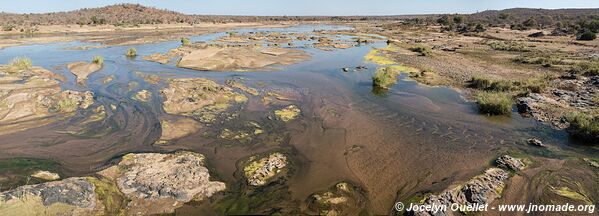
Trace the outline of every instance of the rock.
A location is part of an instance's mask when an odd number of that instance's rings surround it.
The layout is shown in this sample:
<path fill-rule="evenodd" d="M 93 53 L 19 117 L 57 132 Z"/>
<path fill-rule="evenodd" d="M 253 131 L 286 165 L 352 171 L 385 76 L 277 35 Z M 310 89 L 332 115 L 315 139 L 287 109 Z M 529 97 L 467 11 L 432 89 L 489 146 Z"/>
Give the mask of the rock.
<path fill-rule="evenodd" d="M 272 153 L 265 157 L 259 158 L 255 156 L 250 157 L 248 162 L 243 169 L 244 175 L 247 180 L 248 184 L 252 186 L 261 186 L 272 180 L 279 173 L 287 166 L 287 158 L 284 154 L 280 153 Z"/>
<path fill-rule="evenodd" d="M 325 191 L 318 192 L 313 194 L 308 198 L 307 203 L 310 215 L 353 215 L 353 213 L 359 212 L 366 207 L 366 199 L 364 190 L 348 182 L 339 182 Z"/>
<path fill-rule="evenodd" d="M 599 162 L 596 161 L 588 158 L 583 158 L 583 160 L 589 164 L 591 166 L 595 168 L 599 168 Z"/>
<path fill-rule="evenodd" d="M 240 82 L 236 80 L 231 79 L 224 82 L 230 87 L 235 88 L 243 91 L 251 95 L 255 96 L 259 95 L 259 93 L 256 89 L 248 87 L 244 85 Z"/>
<path fill-rule="evenodd" d="M 261 69 L 275 69 L 271 66 L 284 65 L 291 65 L 309 59 L 309 55 L 306 51 L 278 47 L 280 44 L 273 44 L 277 47 L 248 46 L 236 47 L 213 45 L 200 45 L 195 47 L 194 50 L 183 56 L 177 65 L 179 67 L 201 70 L 222 71 L 247 71 Z"/>
<path fill-rule="evenodd" d="M 187 78 L 183 79 L 175 79 L 169 80 L 169 86 L 160 91 L 164 97 L 163 106 L 166 113 L 171 114 L 179 114 L 194 117 L 194 112 L 211 105 L 222 104 L 226 106 L 231 103 L 237 102 L 239 103 L 244 102 L 248 99 L 244 95 L 234 92 L 231 88 L 215 83 L 214 81 L 202 78 Z"/>
<path fill-rule="evenodd" d="M 529 138 L 531 139 L 527 139 L 527 143 L 530 145 L 538 146 L 539 147 L 543 147 L 545 146 L 539 139 L 535 138 Z"/>
<path fill-rule="evenodd" d="M 161 120 L 160 122 L 162 130 L 161 136 L 159 140 L 158 140 L 156 144 L 164 144 L 170 141 L 185 137 L 194 133 L 201 129 L 202 125 L 196 121 L 192 119 L 188 118 L 180 118 L 175 120 Z"/>
<path fill-rule="evenodd" d="M 100 70 L 103 66 L 100 64 L 84 62 L 73 62 L 75 63 L 71 63 L 67 64 L 67 68 L 76 76 L 77 80 L 78 83 L 82 83 L 86 80 L 89 75 Z"/>
<path fill-rule="evenodd" d="M 140 101 L 145 102 L 149 101 L 151 97 L 151 93 L 148 91 L 144 89 L 136 93 L 133 97 L 136 100 Z"/>
<path fill-rule="evenodd" d="M 497 167 L 503 168 L 506 169 L 510 169 L 514 171 L 518 171 L 522 170 L 525 166 L 525 165 L 520 159 L 514 158 L 508 155 L 504 155 L 495 160 Z"/>
<path fill-rule="evenodd" d="M 288 122 L 295 119 L 296 118 L 300 115 L 301 111 L 298 107 L 294 105 L 291 105 L 287 107 L 279 110 L 275 110 L 274 113 L 276 117 L 284 122 Z"/>
<path fill-rule="evenodd" d="M 183 151 L 172 154 L 146 153 L 125 155 L 120 163 L 116 165 L 120 173 L 116 179 L 116 182 L 120 191 L 132 201 L 129 204 L 129 211 L 144 214 L 154 214 L 171 212 L 184 203 L 194 199 L 199 201 L 209 197 L 218 192 L 226 189 L 224 182 L 211 181 L 209 171 L 205 166 L 205 159 L 203 155 L 196 153 Z"/>
<path fill-rule="evenodd" d="M 343 70 L 341 71 L 345 72 L 349 72 L 350 69 L 346 67 L 341 69 Z"/>
<path fill-rule="evenodd" d="M 356 69 L 358 71 L 360 71 L 368 69 L 366 66 L 357 66 Z"/>
<path fill-rule="evenodd" d="M 60 179 L 60 175 L 56 173 L 54 173 L 47 171 L 40 170 L 35 172 L 30 176 L 32 177 L 48 181 L 52 181 Z"/>
<path fill-rule="evenodd" d="M 22 186 L 15 189 L 0 193 L 0 215 L 91 215 L 99 213 L 103 207 L 97 200 L 95 192 L 95 186 L 85 178 L 67 178 L 67 179 L 39 184 Z"/>
<path fill-rule="evenodd" d="M 437 205 L 446 205 L 448 210 L 452 204 L 456 203 L 462 205 L 473 205 L 478 204 L 483 205 L 492 203 L 496 198 L 500 197 L 505 186 L 505 182 L 509 177 L 509 173 L 504 170 L 497 168 L 489 168 L 481 175 L 474 177 L 464 184 L 445 191 L 437 195 L 428 195 L 423 202 L 423 204 L 430 205 L 434 204 Z M 435 212 L 431 210 L 431 211 L 410 212 L 410 214 L 419 216 L 460 215 L 462 213 L 451 211 Z"/>
<path fill-rule="evenodd" d="M 92 92 L 81 92 L 69 90 L 62 91 L 59 81 L 62 77 L 40 67 L 33 67 L 21 70 L 15 72 L 10 66 L 0 64 L 0 134 L 4 134 L 26 129 L 38 127 L 52 122 L 58 119 L 51 117 L 60 114 L 64 114 L 73 112 L 79 109 L 85 109 L 94 103 Z"/>

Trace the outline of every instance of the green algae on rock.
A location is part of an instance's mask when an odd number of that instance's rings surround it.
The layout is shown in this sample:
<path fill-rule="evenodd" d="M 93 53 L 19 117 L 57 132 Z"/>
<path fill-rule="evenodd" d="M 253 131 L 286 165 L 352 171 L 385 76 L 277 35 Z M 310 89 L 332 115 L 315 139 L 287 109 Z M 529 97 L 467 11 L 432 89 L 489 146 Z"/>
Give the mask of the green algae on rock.
<path fill-rule="evenodd" d="M 285 108 L 277 110 L 274 111 L 275 116 L 280 120 L 284 122 L 288 122 L 295 119 L 301 114 L 301 110 L 295 105 L 290 105 Z"/>
<path fill-rule="evenodd" d="M 287 158 L 284 154 L 276 152 L 261 158 L 254 156 L 250 157 L 249 162 L 243 168 L 243 172 L 246 179 L 249 185 L 254 186 L 261 186 L 272 180 L 278 174 L 287 166 Z"/>

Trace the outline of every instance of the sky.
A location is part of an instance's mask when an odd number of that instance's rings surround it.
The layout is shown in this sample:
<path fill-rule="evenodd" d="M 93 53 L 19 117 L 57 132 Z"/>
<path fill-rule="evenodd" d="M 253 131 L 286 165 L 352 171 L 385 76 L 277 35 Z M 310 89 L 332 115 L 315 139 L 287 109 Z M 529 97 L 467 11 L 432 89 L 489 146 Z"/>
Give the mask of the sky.
<path fill-rule="evenodd" d="M 98 7 L 120 3 L 138 3 L 143 5 L 176 11 L 188 14 L 215 15 L 274 15 L 278 16 L 285 15 L 293 16 L 310 15 L 326 15 L 333 16 L 356 15 L 397 15 L 443 13 L 472 13 L 492 9 L 502 9 L 518 7 L 555 9 L 556 8 L 599 8 L 599 0 L 130 0 L 126 1 L 120 0 L 0 0 L 0 11 L 16 13 L 36 13 L 66 11 L 82 8 L 89 8 Z"/>

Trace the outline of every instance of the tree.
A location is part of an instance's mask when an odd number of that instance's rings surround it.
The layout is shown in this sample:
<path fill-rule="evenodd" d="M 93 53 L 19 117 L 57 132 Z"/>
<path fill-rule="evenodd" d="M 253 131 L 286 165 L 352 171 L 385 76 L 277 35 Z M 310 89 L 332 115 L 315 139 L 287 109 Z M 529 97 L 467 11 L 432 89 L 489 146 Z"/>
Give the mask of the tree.
<path fill-rule="evenodd" d="M 461 24 L 463 21 L 463 17 L 461 16 L 454 16 L 453 18 L 453 22 L 457 24 Z"/>
<path fill-rule="evenodd" d="M 577 40 L 583 40 L 588 41 L 595 40 L 597 38 L 596 33 L 595 33 L 591 31 L 585 31 L 585 32 L 579 35 L 578 34 Z"/>
<path fill-rule="evenodd" d="M 449 25 L 450 23 L 449 16 L 445 15 L 444 15 L 438 19 L 437 22 L 438 23 L 442 25 Z"/>
<path fill-rule="evenodd" d="M 484 27 L 481 23 L 478 23 L 475 28 L 475 31 L 478 32 L 483 32 L 487 30 L 484 28 Z"/>

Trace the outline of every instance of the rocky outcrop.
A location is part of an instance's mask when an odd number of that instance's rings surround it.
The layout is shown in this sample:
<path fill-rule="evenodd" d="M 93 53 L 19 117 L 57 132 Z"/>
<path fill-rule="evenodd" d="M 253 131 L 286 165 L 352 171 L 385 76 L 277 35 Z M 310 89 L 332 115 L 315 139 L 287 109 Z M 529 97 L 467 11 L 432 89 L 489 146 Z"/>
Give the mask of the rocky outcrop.
<path fill-rule="evenodd" d="M 131 199 L 129 206 L 130 211 L 143 214 L 152 214 L 170 212 L 184 203 L 193 199 L 200 200 L 207 198 L 220 191 L 226 190 L 225 184 L 217 181 L 211 181 L 208 169 L 205 167 L 204 156 L 200 154 L 191 152 L 179 152 L 172 154 L 147 153 L 139 154 L 129 154 L 124 156 L 122 161 L 117 165 L 119 172 L 116 182 L 121 192 Z"/>
<path fill-rule="evenodd" d="M 185 203 L 194 200 L 201 201 L 226 188 L 224 183 L 210 180 L 209 170 L 205 167 L 204 156 L 197 153 L 183 151 L 171 154 L 149 153 L 131 154 L 125 155 L 118 164 L 97 173 L 98 178 L 94 177 L 86 177 L 68 178 L 63 180 L 34 185 L 21 186 L 15 189 L 0 193 L 0 215 L 119 215 L 124 212 L 133 215 L 163 214 L 171 212 Z"/>
<path fill-rule="evenodd" d="M 460 186 L 443 192 L 438 195 L 429 195 L 425 200 L 423 204 L 428 205 L 435 205 L 439 206 L 443 205 L 450 206 L 454 203 L 457 203 L 461 205 L 469 205 L 482 204 L 482 205 L 490 203 L 500 196 L 502 191 L 505 186 L 505 180 L 509 179 L 509 174 L 507 171 L 497 168 L 490 168 L 481 175 L 477 176 Z M 440 212 L 430 211 L 425 211 L 411 212 L 412 215 L 425 216 L 459 215 L 459 213 L 448 210 Z"/>
<path fill-rule="evenodd" d="M 505 169 L 509 169 L 514 171 L 518 171 L 522 170 L 525 166 L 525 165 L 520 159 L 514 158 L 508 155 L 504 155 L 495 160 L 497 167 L 503 168 Z"/>
<path fill-rule="evenodd" d="M 164 97 L 163 107 L 166 113 L 185 115 L 194 117 L 194 112 L 202 111 L 201 109 L 211 105 L 222 104 L 226 105 L 235 102 L 244 102 L 248 99 L 244 95 L 234 92 L 231 88 L 215 83 L 214 81 L 202 78 L 188 78 L 184 79 L 175 79 L 169 80 L 169 86 L 161 90 L 161 92 Z"/>
<path fill-rule="evenodd" d="M 51 172 L 42 170 L 40 170 L 35 172 L 30 176 L 39 179 L 41 179 L 47 181 L 51 181 L 55 180 L 60 179 L 60 175 L 56 173 Z"/>
<path fill-rule="evenodd" d="M 68 90 L 63 91 L 58 83 L 61 77 L 51 72 L 39 67 L 32 67 L 25 69 L 15 70 L 10 66 L 0 65 L 0 122 L 6 126 L 0 126 L 0 134 L 37 127 L 48 123 L 53 120 L 49 117 L 59 114 L 71 113 L 79 109 L 85 109 L 94 103 L 93 97 L 93 93 L 88 91 L 83 92 Z"/>
<path fill-rule="evenodd" d="M 78 83 L 82 83 L 86 81 L 88 76 L 93 73 L 98 71 L 102 68 L 101 64 L 85 62 L 75 62 L 67 64 L 67 67 L 72 74 L 76 76 L 77 80 Z"/>
<path fill-rule="evenodd" d="M 95 186 L 85 178 L 69 178 L 64 180 L 33 185 L 22 186 L 12 190 L 0 193 L 0 215 L 91 215 L 100 211 L 102 207 L 97 200 L 95 190 Z"/>
<path fill-rule="evenodd" d="M 175 120 L 169 120 L 165 119 L 160 121 L 162 129 L 160 140 L 155 144 L 165 144 L 170 141 L 178 139 L 192 134 L 197 132 L 203 126 L 198 122 L 189 118 L 180 118 Z"/>
<path fill-rule="evenodd" d="M 284 154 L 280 153 L 273 153 L 261 158 L 254 156 L 250 157 L 248 162 L 243 169 L 244 175 L 247 180 L 248 184 L 252 186 L 260 186 L 264 185 L 275 178 L 276 175 L 283 171 L 283 170 L 287 165 L 287 158 Z"/>
<path fill-rule="evenodd" d="M 415 211 L 409 212 L 409 215 L 426 216 L 443 216 L 460 215 L 460 213 L 449 210 L 449 207 L 453 204 L 457 204 L 461 206 L 468 206 L 483 205 L 492 203 L 496 198 L 500 197 L 506 184 L 506 182 L 510 177 L 510 173 L 503 169 L 511 169 L 515 171 L 518 171 L 525 168 L 525 164 L 520 159 L 514 158 L 508 155 L 505 155 L 500 157 L 496 160 L 497 166 L 502 168 L 489 168 L 482 174 L 472 178 L 465 183 L 451 189 L 446 190 L 437 195 L 429 194 L 422 203 L 426 205 L 435 205 L 440 206 L 444 205 L 448 207 L 447 211 L 438 210 L 422 211 Z"/>
<path fill-rule="evenodd" d="M 594 76 L 588 77 L 571 74 L 553 81 L 556 88 L 549 88 L 544 94 L 532 93 L 525 97 L 521 97 L 517 99 L 517 103 L 518 111 L 526 116 L 530 116 L 540 121 L 548 123 L 557 128 L 563 129 L 568 127 L 568 123 L 563 117 L 564 114 L 575 111 L 578 112 L 590 112 L 598 105 L 595 98 L 599 90 L 599 76 Z"/>
<path fill-rule="evenodd" d="M 539 147 L 545 147 L 545 146 L 542 141 L 536 138 L 530 138 L 526 140 L 527 144 Z"/>
<path fill-rule="evenodd" d="M 325 191 L 315 193 L 310 196 L 307 201 L 308 207 L 310 214 L 327 215 L 355 215 L 366 207 L 366 199 L 364 190 L 348 182 L 339 182 Z"/>

